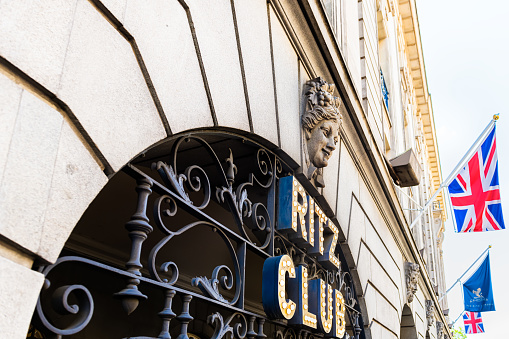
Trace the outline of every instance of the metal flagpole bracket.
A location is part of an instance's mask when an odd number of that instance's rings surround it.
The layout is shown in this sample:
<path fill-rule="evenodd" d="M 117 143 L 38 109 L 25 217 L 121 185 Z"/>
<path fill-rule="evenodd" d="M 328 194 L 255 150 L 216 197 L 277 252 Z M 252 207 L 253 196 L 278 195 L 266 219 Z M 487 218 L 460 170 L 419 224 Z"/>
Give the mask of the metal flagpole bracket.
<path fill-rule="evenodd" d="M 456 322 L 460 319 L 465 312 L 465 310 L 463 310 L 457 318 L 452 322 L 450 326 L 453 327 Z"/>

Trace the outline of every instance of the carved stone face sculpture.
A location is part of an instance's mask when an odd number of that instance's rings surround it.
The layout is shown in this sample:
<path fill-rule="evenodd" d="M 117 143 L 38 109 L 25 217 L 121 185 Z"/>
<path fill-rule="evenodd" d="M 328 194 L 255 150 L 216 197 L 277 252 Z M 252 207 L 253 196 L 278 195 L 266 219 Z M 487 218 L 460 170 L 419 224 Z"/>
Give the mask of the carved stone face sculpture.
<path fill-rule="evenodd" d="M 420 271 L 420 267 L 418 264 L 410 262 L 406 262 L 405 269 L 407 293 L 407 303 L 409 304 L 413 301 L 414 297 L 415 294 L 418 288 L 418 276 Z"/>
<path fill-rule="evenodd" d="M 328 161 L 336 147 L 339 139 L 339 123 L 335 120 L 322 120 L 310 131 L 305 129 L 307 144 L 307 148 L 310 164 L 316 168 L 322 168 L 328 166 Z"/>
<path fill-rule="evenodd" d="M 320 77 L 306 82 L 304 95 L 306 106 L 301 118 L 304 140 L 304 144 L 303 151 L 307 169 L 305 173 L 309 180 L 317 187 L 325 187 L 322 176 L 323 168 L 327 166 L 330 158 L 339 140 L 339 132 L 341 120 L 340 106 L 341 102 L 339 98 L 332 96 L 335 88 L 334 85 L 328 83 Z"/>

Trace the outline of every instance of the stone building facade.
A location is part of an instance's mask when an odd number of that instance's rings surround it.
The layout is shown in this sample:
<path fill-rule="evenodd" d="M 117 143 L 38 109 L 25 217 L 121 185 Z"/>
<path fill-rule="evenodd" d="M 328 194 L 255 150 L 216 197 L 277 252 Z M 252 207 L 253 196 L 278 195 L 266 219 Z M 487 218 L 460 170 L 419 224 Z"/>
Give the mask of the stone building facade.
<path fill-rule="evenodd" d="M 31 326 L 31 336 L 99 337 L 171 336 L 221 338 L 229 333 L 236 337 L 305 337 L 329 333 L 270 313 L 258 285 L 268 286 L 264 270 L 270 258 L 290 258 L 297 272 L 309 270 L 309 275 L 336 287 L 346 299 L 345 338 L 448 338 L 447 300 L 437 301 L 446 288 L 441 247 L 446 215 L 441 195 L 410 230 L 418 212 L 440 184 L 441 176 L 431 101 L 428 91 L 415 0 L 249 0 L 150 0 L 77 0 L 69 1 L 0 1 L 0 300 L 0 337 L 25 338 Z M 282 181 L 289 176 L 303 192 L 298 204 L 316 204 L 317 223 L 328 225 L 320 244 L 334 243 L 328 260 L 321 260 L 305 231 L 284 230 Z M 171 248 L 162 249 L 165 242 L 185 232 L 166 225 L 165 218 L 210 226 L 214 232 L 198 230 Z M 302 124 L 304 112 L 333 105 L 334 112 L 307 128 Z M 217 250 L 211 234 L 220 234 L 227 250 Z M 155 269 L 158 251 L 173 256 Z M 286 309 L 290 310 L 291 290 L 282 290 Z M 402 169 L 396 166 L 399 155 L 409 156 Z M 299 206 L 299 222 L 312 223 Z M 60 273 L 54 273 L 68 261 L 72 262 Z M 124 278 L 106 277 L 104 270 Z M 334 121 L 334 125 L 323 127 L 322 121 Z M 64 313 L 78 320 L 62 320 Z M 323 140 L 313 141 L 315 131 Z M 179 218 L 182 209 L 190 216 Z M 51 289 L 54 297 L 42 296 Z M 176 159 L 189 165 L 181 168 Z M 248 163 L 254 158 L 257 169 Z"/>

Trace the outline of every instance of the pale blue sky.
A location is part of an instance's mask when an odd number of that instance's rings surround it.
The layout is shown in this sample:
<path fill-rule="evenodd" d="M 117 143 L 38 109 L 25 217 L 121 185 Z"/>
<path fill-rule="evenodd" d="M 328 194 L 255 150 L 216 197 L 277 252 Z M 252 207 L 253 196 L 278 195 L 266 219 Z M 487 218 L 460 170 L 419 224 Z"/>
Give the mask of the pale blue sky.
<path fill-rule="evenodd" d="M 446 235 L 444 246 L 447 286 L 451 286 L 469 265 L 492 243 L 491 258 L 492 280 L 497 311 L 482 313 L 486 333 L 469 335 L 468 338 L 482 339 L 509 338 L 507 327 L 509 315 L 509 292 L 507 285 L 509 278 L 509 83 L 509 2 L 501 0 L 474 1 L 444 0 L 417 0 L 417 5 L 427 78 L 433 106 L 443 178 L 446 178 L 495 113 L 500 113 L 500 119 L 497 123 L 497 141 L 502 202 L 506 223 L 508 230 L 492 232 L 467 234 L 454 234 L 451 217 L 446 223 Z M 449 294 L 450 317 L 452 322 L 463 310 L 461 288 L 458 284 Z M 463 325 L 461 318 L 455 325 Z"/>

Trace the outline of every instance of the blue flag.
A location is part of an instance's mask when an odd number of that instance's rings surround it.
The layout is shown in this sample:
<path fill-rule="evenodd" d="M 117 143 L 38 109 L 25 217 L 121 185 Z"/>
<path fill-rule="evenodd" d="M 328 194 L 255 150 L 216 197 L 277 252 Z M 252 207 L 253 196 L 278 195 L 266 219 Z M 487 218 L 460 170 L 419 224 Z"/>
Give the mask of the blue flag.
<path fill-rule="evenodd" d="M 489 251 L 486 258 L 476 271 L 463 285 L 463 292 L 465 311 L 478 312 L 495 311 L 492 286 L 489 256 Z"/>

